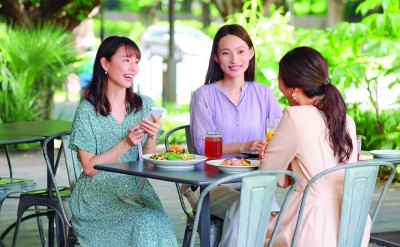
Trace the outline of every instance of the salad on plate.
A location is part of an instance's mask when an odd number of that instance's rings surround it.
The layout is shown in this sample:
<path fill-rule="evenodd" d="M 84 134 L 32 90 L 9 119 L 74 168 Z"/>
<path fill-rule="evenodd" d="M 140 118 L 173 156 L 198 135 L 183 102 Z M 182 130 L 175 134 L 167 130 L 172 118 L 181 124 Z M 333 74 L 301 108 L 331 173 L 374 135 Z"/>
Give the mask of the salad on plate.
<path fill-rule="evenodd" d="M 193 160 L 195 159 L 195 155 L 194 154 L 190 154 L 186 149 L 182 149 L 179 145 L 173 144 L 175 145 L 171 145 L 166 152 L 158 153 L 156 153 L 150 156 L 149 158 L 155 160 Z"/>

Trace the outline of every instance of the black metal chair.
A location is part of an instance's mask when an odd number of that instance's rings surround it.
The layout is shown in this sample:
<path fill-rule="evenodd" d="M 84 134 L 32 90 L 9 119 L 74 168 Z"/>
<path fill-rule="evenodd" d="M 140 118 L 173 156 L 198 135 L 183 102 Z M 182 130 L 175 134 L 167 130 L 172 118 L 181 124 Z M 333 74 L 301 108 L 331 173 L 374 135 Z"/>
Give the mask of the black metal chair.
<path fill-rule="evenodd" d="M 182 187 L 179 183 L 175 183 L 178 195 L 182 209 L 187 216 L 186 220 L 186 224 L 183 242 L 181 246 L 189 246 L 191 236 L 193 229 L 195 212 L 193 210 L 189 211 L 186 206 L 183 196 L 180 189 Z M 177 131 L 182 131 L 184 130 L 187 149 L 189 153 L 195 154 L 195 150 L 190 133 L 190 125 L 185 125 L 174 128 L 167 132 L 165 140 L 165 147 L 167 151 L 174 133 L 175 135 Z M 223 223 L 223 220 L 216 216 L 211 216 L 210 221 L 211 225 L 210 229 L 210 246 L 218 246 L 221 239 Z M 198 188 L 192 188 L 194 190 Z"/>
<path fill-rule="evenodd" d="M 43 152 L 51 182 L 51 192 L 46 189 L 31 191 L 21 194 L 19 206 L 18 205 L 17 218 L 12 245 L 14 247 L 16 244 L 19 228 L 24 214 L 31 206 L 36 206 L 33 213 L 23 218 L 29 217 L 29 218 L 47 215 L 51 219 L 55 219 L 56 223 L 56 234 L 58 246 L 73 246 L 77 242 L 77 238 L 73 232 L 70 220 L 68 205 L 73 188 L 82 170 L 82 168 L 77 158 L 77 154 L 68 148 L 70 131 L 66 131 L 46 138 L 43 144 Z M 62 152 L 64 154 L 69 180 L 70 187 L 58 187 L 56 181 L 56 173 L 61 157 Z M 54 139 L 61 139 L 61 144 L 53 167 L 47 151 L 49 143 L 53 143 Z M 52 239 L 54 232 L 50 231 L 48 236 Z M 37 206 L 41 206 L 46 208 L 37 209 Z"/>

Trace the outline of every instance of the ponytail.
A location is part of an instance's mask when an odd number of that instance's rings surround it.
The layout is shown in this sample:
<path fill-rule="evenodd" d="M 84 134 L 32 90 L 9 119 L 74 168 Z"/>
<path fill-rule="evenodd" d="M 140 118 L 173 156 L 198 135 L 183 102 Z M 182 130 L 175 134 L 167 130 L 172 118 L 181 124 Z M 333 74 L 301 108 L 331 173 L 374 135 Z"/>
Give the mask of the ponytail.
<path fill-rule="evenodd" d="M 315 105 L 320 111 L 324 113 L 326 126 L 329 130 L 329 139 L 330 145 L 333 150 L 335 155 L 340 163 L 345 163 L 348 161 L 353 150 L 352 140 L 348 131 L 347 126 L 346 106 L 343 98 L 340 93 L 335 86 L 329 83 L 321 87 L 325 87 L 325 95 L 321 100 L 317 101 Z"/>

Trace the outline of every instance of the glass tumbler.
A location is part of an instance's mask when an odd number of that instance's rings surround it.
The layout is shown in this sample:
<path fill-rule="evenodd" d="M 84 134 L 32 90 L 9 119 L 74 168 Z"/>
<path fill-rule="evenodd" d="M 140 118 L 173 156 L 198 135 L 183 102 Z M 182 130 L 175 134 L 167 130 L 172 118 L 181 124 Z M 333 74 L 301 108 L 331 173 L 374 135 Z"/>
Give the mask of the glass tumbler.
<path fill-rule="evenodd" d="M 222 156 L 222 136 L 220 130 L 207 130 L 206 132 L 205 143 L 205 147 L 204 145 L 205 151 L 205 156 L 209 159 L 220 159 Z"/>

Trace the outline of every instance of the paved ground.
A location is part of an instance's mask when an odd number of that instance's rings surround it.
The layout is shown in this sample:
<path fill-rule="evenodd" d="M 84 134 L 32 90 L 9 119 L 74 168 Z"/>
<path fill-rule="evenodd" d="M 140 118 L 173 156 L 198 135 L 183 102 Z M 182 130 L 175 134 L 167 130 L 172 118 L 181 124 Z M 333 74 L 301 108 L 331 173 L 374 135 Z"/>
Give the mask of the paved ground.
<path fill-rule="evenodd" d="M 46 171 L 45 164 L 40 151 L 36 149 L 28 151 L 12 151 L 12 157 L 14 177 L 20 177 L 34 179 L 38 184 L 38 188 L 45 188 Z M 185 223 L 185 216 L 180 206 L 178 197 L 173 183 L 151 180 L 151 182 L 155 188 L 170 218 L 175 230 L 179 244 L 182 242 Z M 378 217 L 373 228 L 373 232 L 400 231 L 400 210 L 398 206 L 400 198 L 400 185 L 392 185 L 389 190 L 382 206 Z M 33 219 L 23 223 L 20 233 L 19 244 L 16 246 L 40 246 L 36 223 Z M 0 223 L 0 229 L 1 233 L 14 219 L 18 203 L 17 199 L 7 199 L 2 209 Z M 59 185 L 68 185 L 67 175 L 64 166 L 60 166 L 58 173 L 58 177 Z M 4 153 L 0 153 L 0 166 L 1 164 L 0 176 L 8 176 L 7 169 L 5 169 L 6 161 Z M 11 241 L 11 236 L 7 236 L 5 243 L 8 246 Z"/>

